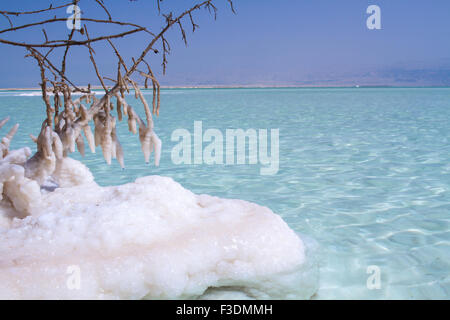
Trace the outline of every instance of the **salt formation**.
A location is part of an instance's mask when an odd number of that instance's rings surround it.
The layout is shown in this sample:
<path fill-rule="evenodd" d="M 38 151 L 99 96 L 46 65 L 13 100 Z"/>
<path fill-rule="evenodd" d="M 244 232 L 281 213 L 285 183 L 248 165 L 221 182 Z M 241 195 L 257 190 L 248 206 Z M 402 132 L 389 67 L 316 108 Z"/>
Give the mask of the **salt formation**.
<path fill-rule="evenodd" d="M 62 144 L 57 135 L 48 127 L 35 139 L 38 143 L 38 151 L 33 157 L 29 148 L 10 151 L 8 147 L 13 134 L 17 129 L 17 125 L 1 142 L 2 156 L 0 163 L 0 299 L 122 299 L 201 298 L 208 299 L 241 297 L 263 299 L 274 298 L 287 299 L 310 298 L 317 289 L 317 267 L 309 246 L 287 226 L 283 220 L 268 209 L 246 201 L 222 199 L 206 195 L 196 195 L 167 177 L 149 176 L 121 186 L 101 187 L 96 184 L 88 168 L 80 162 L 64 156 Z"/>

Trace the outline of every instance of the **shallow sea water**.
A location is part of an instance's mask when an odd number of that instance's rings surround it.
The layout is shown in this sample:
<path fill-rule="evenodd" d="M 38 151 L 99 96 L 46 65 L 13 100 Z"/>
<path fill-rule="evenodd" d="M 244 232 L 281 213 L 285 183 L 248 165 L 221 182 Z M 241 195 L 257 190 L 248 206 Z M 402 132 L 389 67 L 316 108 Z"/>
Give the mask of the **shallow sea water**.
<path fill-rule="evenodd" d="M 92 171 L 100 185 L 120 184 L 133 181 L 138 177 L 153 174 L 170 176 L 195 193 L 205 193 L 228 198 L 240 198 L 267 206 L 277 213 L 296 231 L 314 238 L 320 244 L 320 289 L 314 298 L 323 299 L 427 299 L 450 298 L 450 88 L 275 88 L 269 89 L 163 89 L 161 115 L 156 120 L 155 129 L 164 144 L 160 167 L 145 164 L 137 136 L 128 135 L 126 121 L 119 124 L 119 137 L 124 147 L 126 169 L 122 171 L 116 162 L 109 166 L 105 165 L 100 149 L 82 159 L 77 153 L 74 157 L 83 161 Z M 219 129 L 224 135 L 227 128 L 280 129 L 280 168 L 276 175 L 260 176 L 261 165 L 174 165 L 171 159 L 171 150 L 178 143 L 170 140 L 174 129 L 183 128 L 193 133 L 194 121 L 203 121 L 203 131 L 209 128 Z M 11 122 L 3 128 L 2 135 L 17 121 L 21 125 L 11 147 L 32 146 L 28 133 L 38 134 L 43 118 L 43 105 L 37 92 L 0 91 L 0 117 L 11 115 Z M 369 265 L 380 271 L 380 288 L 370 290 L 367 285 Z M 140 109 L 133 96 L 128 102 Z"/>

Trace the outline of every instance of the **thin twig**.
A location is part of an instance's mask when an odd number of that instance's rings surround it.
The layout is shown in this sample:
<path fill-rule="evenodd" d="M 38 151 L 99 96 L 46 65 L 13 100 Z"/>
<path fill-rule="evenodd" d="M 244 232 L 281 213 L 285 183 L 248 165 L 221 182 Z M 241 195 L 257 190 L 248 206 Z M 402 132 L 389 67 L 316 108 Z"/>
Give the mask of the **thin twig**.
<path fill-rule="evenodd" d="M 99 72 L 97 65 L 93 56 L 93 50 L 89 42 L 87 45 L 89 49 L 90 57 L 90 59 L 93 65 L 97 76 L 100 81 L 101 85 L 107 94 L 108 90 L 104 83 L 104 82 Z M 87 27 L 88 26 L 84 25 L 85 34 L 88 39 L 89 39 L 89 35 L 88 32 Z"/>

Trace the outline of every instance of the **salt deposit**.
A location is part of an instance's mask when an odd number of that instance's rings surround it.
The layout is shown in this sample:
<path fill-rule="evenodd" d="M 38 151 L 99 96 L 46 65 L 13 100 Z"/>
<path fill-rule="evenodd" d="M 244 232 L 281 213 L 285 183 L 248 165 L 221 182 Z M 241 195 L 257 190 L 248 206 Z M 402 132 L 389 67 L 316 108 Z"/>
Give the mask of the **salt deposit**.
<path fill-rule="evenodd" d="M 53 174 L 41 185 L 23 175 L 25 162 L 30 155 L 30 149 L 13 150 L 0 164 L 0 174 L 3 190 L 0 210 L 0 299 L 115 299 L 192 298 L 215 299 L 220 298 L 295 299 L 310 298 L 317 290 L 318 272 L 310 246 L 293 232 L 281 218 L 269 209 L 246 201 L 223 199 L 206 195 L 195 195 L 170 178 L 158 176 L 149 176 L 121 186 L 101 187 L 96 184 L 88 168 L 78 161 L 68 158 L 58 160 Z"/>

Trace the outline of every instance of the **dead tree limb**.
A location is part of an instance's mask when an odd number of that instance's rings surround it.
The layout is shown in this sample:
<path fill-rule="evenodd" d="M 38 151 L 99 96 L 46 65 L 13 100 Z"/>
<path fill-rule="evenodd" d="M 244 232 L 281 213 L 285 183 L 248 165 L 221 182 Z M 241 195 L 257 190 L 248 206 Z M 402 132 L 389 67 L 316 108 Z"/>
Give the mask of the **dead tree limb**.
<path fill-rule="evenodd" d="M 139 125 L 139 138 L 146 163 L 151 153 L 155 151 L 155 163 L 158 164 L 161 150 L 161 141 L 153 130 L 154 126 L 152 115 L 159 115 L 160 105 L 160 84 L 146 58 L 149 52 L 161 55 L 163 75 L 167 69 L 167 56 L 172 50 L 166 34 L 174 25 L 178 26 L 183 42 L 187 45 L 187 34 L 183 24 L 191 23 L 193 33 L 199 27 L 194 21 L 194 14 L 204 7 L 216 18 L 217 13 L 216 0 L 204 0 L 178 14 L 163 11 L 161 0 L 157 0 L 157 13 L 164 21 L 159 32 L 151 31 L 145 26 L 132 22 L 113 19 L 113 4 L 108 6 L 104 0 L 94 0 L 107 16 L 106 20 L 99 17 L 73 17 L 74 25 L 65 39 L 55 39 L 50 37 L 50 27 L 66 23 L 65 9 L 72 5 L 81 7 L 87 0 L 73 0 L 64 4 L 33 10 L 6 11 L 0 10 L 0 15 L 4 16 L 8 22 L 8 26 L 0 30 L 0 43 L 27 49 L 27 57 L 33 57 L 39 68 L 41 93 L 46 109 L 46 117 L 39 135 L 35 140 L 40 151 L 31 159 L 29 174 L 38 177 L 41 182 L 54 166 L 54 162 L 74 151 L 76 144 L 80 152 L 84 154 L 83 132 L 88 142 L 91 151 L 95 151 L 95 145 L 101 145 L 106 162 L 110 163 L 112 158 L 116 158 L 123 168 L 123 152 L 115 129 L 116 121 L 111 112 L 114 108 L 113 99 L 116 99 L 117 118 L 122 122 L 122 113 L 127 116 L 130 131 L 137 134 Z M 68 70 L 71 61 L 69 54 L 72 47 L 87 48 L 92 66 L 105 93 L 98 99 L 88 83 L 87 88 L 76 84 L 70 77 Z M 146 36 L 146 46 L 131 64 L 127 65 L 118 47 L 113 43 L 113 39 L 126 38 L 135 34 L 142 34 Z M 101 74 L 95 58 L 94 44 L 108 42 L 117 59 L 116 78 Z M 27 32 L 36 27 L 40 27 L 44 36 L 43 42 L 22 41 L 14 37 L 17 31 Z M 135 97 L 143 104 L 146 117 L 145 123 L 136 112 L 126 101 L 126 94 L 131 88 L 135 91 Z M 106 26 L 113 25 L 121 29 L 115 33 L 90 36 L 87 25 L 92 26 L 99 25 Z M 151 80 L 153 97 L 151 110 L 137 81 L 131 78 L 136 75 L 141 77 L 146 89 Z M 14 25 L 14 18 L 22 15 L 32 16 L 36 20 L 20 25 Z M 73 101 L 71 96 L 75 93 L 82 94 L 77 100 Z M 92 120 L 95 127 L 95 136 L 89 129 Z M 78 31 L 75 27 L 75 20 L 79 21 L 82 26 Z M 104 80 L 113 82 L 111 89 L 107 87 Z M 232 0 L 225 0 L 230 4 L 231 10 L 235 12 Z M 145 64 L 146 71 L 139 69 L 141 63 Z M 45 174 L 35 170 L 45 167 Z M 163 47 L 160 54 L 157 46 Z M 53 103 L 49 98 L 53 95 Z"/>

